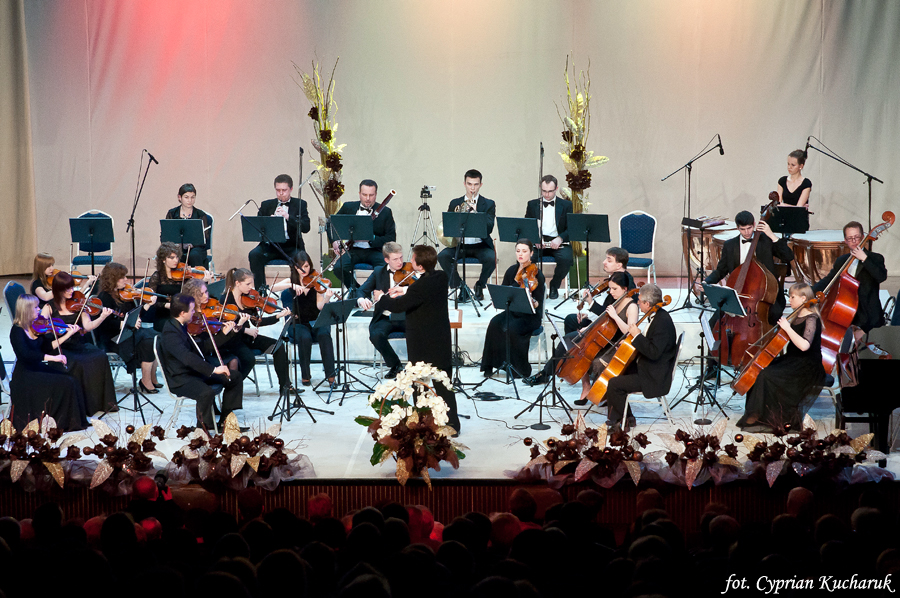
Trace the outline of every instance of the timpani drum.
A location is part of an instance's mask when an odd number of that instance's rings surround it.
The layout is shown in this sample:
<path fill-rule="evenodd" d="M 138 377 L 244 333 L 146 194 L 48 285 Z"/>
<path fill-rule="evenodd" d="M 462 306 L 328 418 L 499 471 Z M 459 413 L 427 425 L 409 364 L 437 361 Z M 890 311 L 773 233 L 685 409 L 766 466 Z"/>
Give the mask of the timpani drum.
<path fill-rule="evenodd" d="M 722 254 L 724 242 L 741 234 L 736 230 L 731 230 L 714 235 L 710 247 L 710 262 L 712 265 L 711 269 L 713 269 L 717 266 Z"/>
<path fill-rule="evenodd" d="M 816 230 L 805 233 L 793 235 L 790 242 L 795 258 L 791 265 L 796 280 L 808 282 L 811 286 L 825 277 L 830 271 L 839 256 L 849 252 L 849 247 L 844 243 L 842 230 Z"/>
<path fill-rule="evenodd" d="M 700 264 L 701 246 L 701 236 L 700 231 L 682 226 L 682 237 L 683 251 L 686 262 L 687 270 L 690 276 Z M 727 231 L 735 231 L 736 227 L 734 221 L 727 220 L 722 224 L 704 229 L 702 239 L 704 262 L 704 271 L 713 270 L 717 266 L 721 250 L 713 257 L 711 248 L 714 235 Z"/>

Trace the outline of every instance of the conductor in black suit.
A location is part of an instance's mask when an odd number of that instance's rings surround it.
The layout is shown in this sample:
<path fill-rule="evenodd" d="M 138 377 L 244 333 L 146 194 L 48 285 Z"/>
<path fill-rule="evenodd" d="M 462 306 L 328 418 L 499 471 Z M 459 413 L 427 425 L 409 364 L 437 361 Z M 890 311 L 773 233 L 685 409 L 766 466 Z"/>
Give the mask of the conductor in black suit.
<path fill-rule="evenodd" d="M 540 182 L 542 198 L 528 201 L 524 218 L 534 218 L 538 220 L 538 225 L 541 230 L 542 242 L 538 247 L 541 256 L 553 257 L 556 262 L 554 274 L 549 283 L 549 290 L 548 299 L 557 299 L 559 286 L 571 268 L 574 262 L 572 249 L 569 243 L 569 233 L 567 229 L 567 216 L 573 212 L 572 202 L 556 196 L 558 185 L 557 179 L 551 175 L 545 175 Z"/>
<path fill-rule="evenodd" d="M 373 268 L 383 264 L 382 248 L 386 242 L 396 242 L 396 227 L 390 207 L 383 207 L 373 223 L 373 241 L 354 241 L 346 254 L 342 253 L 341 240 L 334 236 L 334 231 L 329 227 L 328 236 L 336 255 L 341 256 L 334 269 L 336 275 L 349 290 L 354 291 L 359 287 L 353 275 L 353 268 L 360 263 L 370 264 Z M 359 201 L 349 201 L 344 203 L 338 211 L 338 215 L 360 215 L 371 216 L 374 212 L 377 196 L 377 183 L 370 179 L 364 179 L 359 186 Z"/>
<path fill-rule="evenodd" d="M 496 255 L 493 241 L 490 236 L 493 231 L 496 207 L 495 202 L 480 195 L 479 191 L 482 185 L 482 175 L 478 170 L 470 169 L 464 174 L 465 195 L 451 201 L 447 212 L 481 212 L 489 215 L 486 238 L 460 238 L 459 259 L 474 258 L 481 264 L 481 272 L 474 289 L 477 300 L 483 300 L 487 281 L 496 268 Z M 457 248 L 446 248 L 440 252 L 437 259 L 443 271 L 450 275 L 450 287 L 456 289 L 459 285 L 460 279 L 454 266 L 453 261 L 457 253 Z M 446 236 L 453 236 L 455 231 L 444 231 Z"/>
<path fill-rule="evenodd" d="M 393 273 L 399 271 L 404 265 L 402 248 L 398 243 L 389 242 L 384 244 L 382 251 L 384 258 L 384 264 L 375 268 L 372 274 L 360 287 L 357 292 L 357 303 L 360 308 L 365 310 L 374 309 L 374 313 L 369 326 L 370 341 L 382 356 L 389 370 L 385 377 L 389 379 L 395 378 L 403 367 L 398 356 L 391 346 L 388 338 L 391 333 L 406 331 L 405 320 L 392 320 L 389 312 L 385 312 L 383 304 L 379 304 L 379 299 L 394 286 Z"/>
<path fill-rule="evenodd" d="M 654 398 L 663 396 L 669 392 L 672 383 L 673 363 L 677 356 L 677 338 L 675 326 L 669 313 L 661 307 L 654 314 L 644 335 L 636 325 L 630 326 L 629 333 L 633 338 L 632 343 L 638 354 L 636 362 L 631 364 L 622 374 L 610 380 L 606 394 L 608 405 L 608 419 L 607 424 L 615 428 L 619 426 L 623 418 L 627 395 L 633 392 L 642 392 L 645 397 Z M 656 284 L 645 284 L 640 290 L 638 296 L 638 304 L 642 313 L 647 313 L 651 307 L 662 301 L 662 292 Z"/>
<path fill-rule="evenodd" d="M 756 224 L 753 214 L 748 211 L 741 211 L 734 217 L 740 235 L 724 242 L 721 257 L 717 266 L 704 281 L 708 284 L 715 284 L 727 278 L 731 272 L 740 267 L 746 259 L 755 231 L 763 232 L 757 244 L 755 256 L 760 263 L 777 278 L 774 257 L 778 257 L 785 263 L 789 263 L 794 257 L 786 238 L 778 238 L 765 221 Z M 773 304 L 768 313 L 769 324 L 774 326 L 785 310 L 786 300 L 783 292 L 779 291 Z M 702 286 L 697 290 L 702 293 Z"/>
<path fill-rule="evenodd" d="M 254 284 L 257 289 L 261 288 L 265 283 L 265 265 L 274 260 L 285 260 L 284 256 L 275 248 L 276 244 L 290 257 L 295 251 L 305 249 L 304 241 L 298 233 L 298 223 L 302 233 L 308 233 L 310 229 L 310 218 L 308 213 L 306 201 L 290 196 L 293 184 L 291 176 L 284 174 L 276 176 L 274 183 L 276 198 L 263 201 L 259 208 L 257 216 L 280 216 L 284 218 L 285 224 L 286 242 L 281 244 L 261 243 L 250 252 L 249 256 L 250 268 L 254 276 Z"/>
<path fill-rule="evenodd" d="M 451 333 L 447 298 L 448 290 L 448 277 L 446 273 L 435 269 L 437 259 L 436 250 L 431 246 L 418 245 L 413 248 L 411 260 L 414 270 L 421 273 L 420 278 L 410 286 L 393 288 L 379 300 L 377 307 L 395 312 L 405 312 L 407 323 L 407 342 L 409 361 L 413 363 L 424 362 L 444 371 L 450 377 L 452 368 L 451 349 Z M 460 424 L 454 391 L 435 381 L 435 391 L 448 405 L 449 426 L 459 432 Z"/>
<path fill-rule="evenodd" d="M 848 273 L 859 281 L 858 296 L 858 307 L 852 323 L 867 333 L 872 329 L 884 326 L 884 318 L 879 296 L 880 292 L 880 283 L 886 281 L 887 275 L 884 257 L 880 254 L 865 249 L 860 245 L 865 236 L 862 223 L 851 221 L 843 227 L 844 240 L 851 252 L 837 258 L 829 274 L 814 285 L 813 290 L 817 292 L 823 291 L 851 257 L 857 258 L 857 262 L 849 267 Z"/>
<path fill-rule="evenodd" d="M 191 296 L 178 293 L 172 299 L 170 305 L 171 318 L 166 322 L 159 340 L 160 360 L 172 393 L 196 400 L 197 423 L 211 430 L 213 426 L 213 403 L 216 392 L 212 385 L 224 385 L 224 389 L 220 425 L 233 410 L 241 408 L 243 388 L 242 377 L 239 371 L 231 371 L 225 364 L 215 367 L 204 359 L 196 345 L 189 336 L 186 327 L 195 313 L 195 299 Z"/>

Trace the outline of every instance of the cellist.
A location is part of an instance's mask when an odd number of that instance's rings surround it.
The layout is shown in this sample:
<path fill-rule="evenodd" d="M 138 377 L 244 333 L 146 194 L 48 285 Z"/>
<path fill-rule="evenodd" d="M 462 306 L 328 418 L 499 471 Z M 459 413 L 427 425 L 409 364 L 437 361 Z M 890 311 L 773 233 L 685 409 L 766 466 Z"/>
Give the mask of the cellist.
<path fill-rule="evenodd" d="M 849 267 L 848 274 L 859 281 L 858 298 L 858 307 L 852 323 L 866 333 L 885 324 L 879 298 L 880 290 L 880 283 L 886 281 L 887 275 L 884 257 L 880 254 L 866 250 L 861 246 L 861 242 L 866 235 L 862 224 L 852 220 L 843 227 L 844 240 L 851 252 L 837 258 L 832 269 L 826 277 L 816 283 L 813 288 L 815 292 L 823 291 L 852 256 L 859 261 Z M 857 339 L 861 340 L 861 333 Z M 827 318 L 828 314 L 822 314 Z"/>

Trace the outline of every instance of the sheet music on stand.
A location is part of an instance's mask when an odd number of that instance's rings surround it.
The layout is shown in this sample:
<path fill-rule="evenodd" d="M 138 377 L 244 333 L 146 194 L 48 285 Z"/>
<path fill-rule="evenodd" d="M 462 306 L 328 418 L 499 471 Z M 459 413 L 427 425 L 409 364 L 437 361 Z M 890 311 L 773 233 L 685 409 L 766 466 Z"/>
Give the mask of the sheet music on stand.
<path fill-rule="evenodd" d="M 131 338 L 133 335 L 137 325 L 137 321 L 140 317 L 140 313 L 142 309 L 142 306 L 138 306 L 126 314 L 124 325 L 115 341 L 117 345 Z"/>

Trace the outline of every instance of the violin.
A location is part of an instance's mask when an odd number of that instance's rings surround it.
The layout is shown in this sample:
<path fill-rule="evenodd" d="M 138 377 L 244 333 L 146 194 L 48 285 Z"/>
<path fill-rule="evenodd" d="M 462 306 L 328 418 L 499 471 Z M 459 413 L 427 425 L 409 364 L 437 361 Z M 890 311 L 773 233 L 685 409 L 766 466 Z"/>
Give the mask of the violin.
<path fill-rule="evenodd" d="M 73 279 L 78 280 L 85 280 L 89 278 L 88 276 L 80 274 L 78 271 L 73 271 L 70 275 Z M 63 271 L 59 269 L 54 269 L 51 275 L 47 277 L 48 284 L 52 285 L 53 280 L 56 275 Z"/>
<path fill-rule="evenodd" d="M 202 267 L 190 267 L 181 261 L 176 268 L 171 269 L 170 274 L 170 279 L 179 281 L 184 280 L 185 276 L 200 280 L 204 280 L 208 271 Z M 220 279 L 221 275 L 212 274 L 212 279 Z"/>
<path fill-rule="evenodd" d="M 590 289 L 590 296 L 595 297 L 603 292 L 607 291 L 609 286 L 610 276 Z M 583 298 L 577 303 L 577 310 L 581 311 L 584 307 L 586 300 L 587 299 Z"/>
<path fill-rule="evenodd" d="M 224 322 L 237 320 L 243 314 L 236 305 L 232 304 L 222 305 L 218 300 L 211 298 L 207 303 L 200 308 L 199 312 L 203 313 L 205 317 L 216 320 L 220 320 Z M 258 325 L 260 317 L 251 315 L 248 320 Z"/>
<path fill-rule="evenodd" d="M 392 274 L 394 286 L 409 286 L 418 279 L 414 276 L 418 273 L 413 268 L 411 262 L 405 262 L 401 268 Z"/>
<path fill-rule="evenodd" d="M 192 336 L 196 336 L 202 333 L 208 329 L 212 334 L 216 334 L 221 331 L 224 325 L 222 321 L 215 319 L 209 319 L 204 316 L 202 312 L 196 312 L 187 325 L 187 331 Z"/>
<path fill-rule="evenodd" d="M 87 298 L 81 291 L 74 291 L 72 298 L 66 299 L 65 304 L 66 309 L 71 312 L 85 312 L 92 317 L 99 316 L 104 308 L 101 300 L 97 297 Z M 125 317 L 120 311 L 114 311 L 110 314 L 119 317 Z"/>
<path fill-rule="evenodd" d="M 152 299 L 154 297 L 160 298 L 165 301 L 170 301 L 172 297 L 156 293 L 147 288 L 136 288 L 131 285 L 126 285 L 126 287 L 115 291 L 120 301 L 125 302 L 137 299 L 141 299 L 143 303 L 149 303 Z"/>
<path fill-rule="evenodd" d="M 754 356 L 747 355 L 751 358 L 743 367 L 737 377 L 732 381 L 731 386 L 737 394 L 745 395 L 755 383 L 759 375 L 775 358 L 781 354 L 785 346 L 790 342 L 790 338 L 786 330 L 776 325 L 761 341 L 761 346 Z M 785 318 L 792 323 L 802 309 L 807 308 L 824 301 L 825 295 L 821 291 L 814 297 L 809 299 Z"/>
<path fill-rule="evenodd" d="M 527 266 L 519 268 L 514 281 L 521 287 L 525 289 L 531 304 L 533 313 L 538 304 L 537 300 L 533 298 L 532 293 L 537 288 L 538 284 L 537 275 L 540 270 L 538 266 L 531 262 Z"/>
<path fill-rule="evenodd" d="M 323 276 L 313 268 L 308 274 L 301 277 L 300 285 L 305 288 L 312 288 L 316 293 L 323 294 L 327 292 L 331 287 L 331 281 Z"/>
<path fill-rule="evenodd" d="M 68 326 L 61 318 L 52 318 L 52 319 L 41 316 L 37 318 L 32 322 L 31 327 L 33 332 L 38 335 L 43 335 L 51 332 L 52 330 L 56 336 L 65 335 L 68 331 Z"/>
<path fill-rule="evenodd" d="M 264 313 L 271 314 L 281 310 L 276 299 L 262 296 L 255 290 L 251 289 L 247 294 L 241 295 L 240 299 L 241 305 L 245 308 L 255 308 L 263 310 Z"/>
<path fill-rule="evenodd" d="M 617 344 L 617 350 L 607 366 L 592 386 L 586 398 L 596 405 L 602 401 L 607 391 L 610 380 L 620 375 L 636 358 L 638 353 L 632 342 L 634 337 L 629 333 Z M 636 325 L 640 325 L 645 319 L 653 314 L 662 307 L 668 305 L 671 301 L 671 296 L 665 295 L 662 302 L 651 307 L 641 318 Z"/>

